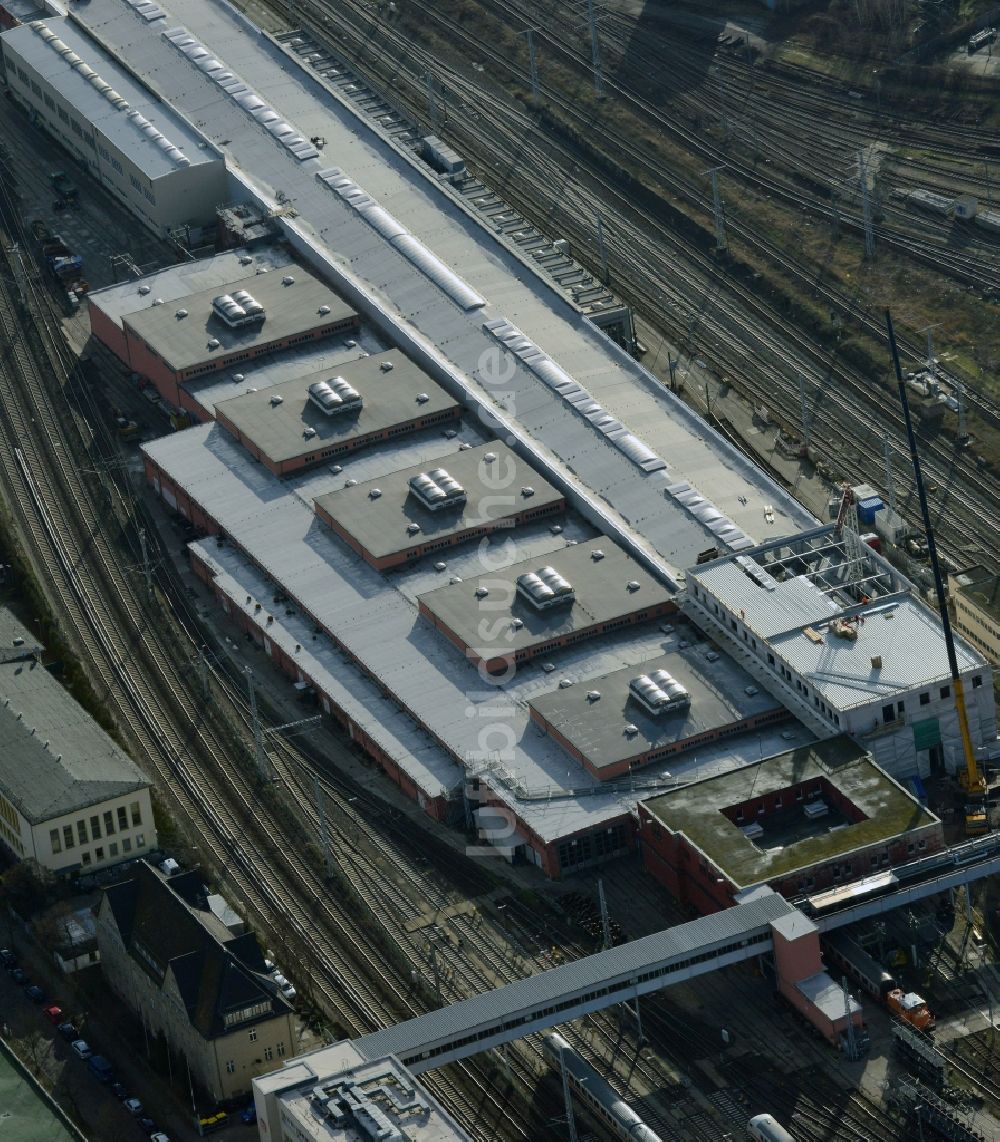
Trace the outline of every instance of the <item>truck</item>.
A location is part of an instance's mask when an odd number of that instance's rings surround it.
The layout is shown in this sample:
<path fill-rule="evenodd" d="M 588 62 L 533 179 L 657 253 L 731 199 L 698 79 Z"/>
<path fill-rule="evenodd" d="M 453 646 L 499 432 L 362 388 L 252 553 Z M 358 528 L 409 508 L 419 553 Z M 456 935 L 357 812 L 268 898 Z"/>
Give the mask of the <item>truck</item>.
<path fill-rule="evenodd" d="M 77 201 L 79 198 L 79 191 L 73 184 L 64 171 L 60 171 L 51 172 L 50 179 L 50 183 L 53 189 L 60 199 L 68 201 Z"/>

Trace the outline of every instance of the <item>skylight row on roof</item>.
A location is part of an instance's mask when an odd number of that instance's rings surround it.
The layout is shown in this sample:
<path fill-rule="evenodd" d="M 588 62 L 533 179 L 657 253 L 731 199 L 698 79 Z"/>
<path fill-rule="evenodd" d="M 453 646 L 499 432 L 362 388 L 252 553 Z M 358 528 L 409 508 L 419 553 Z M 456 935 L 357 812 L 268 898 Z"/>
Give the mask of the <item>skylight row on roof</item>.
<path fill-rule="evenodd" d="M 740 550 L 754 546 L 753 542 L 732 520 L 727 517 L 701 493 L 685 481 L 669 486 L 665 492 L 684 507 L 722 542 L 732 550 Z"/>
<path fill-rule="evenodd" d="M 359 186 L 337 167 L 317 172 L 316 177 L 332 190 L 365 221 L 417 269 L 465 311 L 469 311 L 486 306 L 486 300 L 447 266 Z"/>
<path fill-rule="evenodd" d="M 248 85 L 237 75 L 231 71 L 183 26 L 163 31 L 163 35 L 202 72 L 215 82 L 226 94 L 255 119 L 299 161 L 318 157 L 320 151 L 290 125 Z"/>
<path fill-rule="evenodd" d="M 151 0 L 126 0 L 136 13 L 148 22 L 151 22 L 166 16 L 166 11 Z"/>
<path fill-rule="evenodd" d="M 129 104 L 126 100 L 83 61 L 81 57 L 52 31 L 44 21 L 35 21 L 29 25 L 37 35 L 62 57 L 65 63 L 75 70 L 114 106 L 121 110 L 128 110 Z"/>
<path fill-rule="evenodd" d="M 520 330 L 504 318 L 485 321 L 483 327 L 492 337 L 517 355 L 529 369 L 599 430 L 638 467 L 647 472 L 653 472 L 667 468 L 666 462 L 647 445 L 608 413 L 585 389 L 550 358 Z"/>

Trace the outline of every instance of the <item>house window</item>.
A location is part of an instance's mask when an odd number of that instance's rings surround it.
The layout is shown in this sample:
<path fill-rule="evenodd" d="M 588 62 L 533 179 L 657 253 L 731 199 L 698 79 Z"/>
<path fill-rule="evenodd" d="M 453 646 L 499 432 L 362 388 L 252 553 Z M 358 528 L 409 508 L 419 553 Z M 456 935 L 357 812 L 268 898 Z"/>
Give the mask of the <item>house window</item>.
<path fill-rule="evenodd" d="M 278 1057 L 283 1057 L 285 1054 L 285 1045 L 282 1041 L 276 1044 L 276 1052 Z"/>
<path fill-rule="evenodd" d="M 249 1031 L 249 1040 L 252 1042 L 256 1041 L 258 1036 L 257 1028 L 251 1028 Z"/>
<path fill-rule="evenodd" d="M 930 700 L 930 696 L 929 692 L 922 692 L 919 696 L 919 705 L 925 705 L 929 704 Z"/>
<path fill-rule="evenodd" d="M 145 845 L 144 834 L 137 834 L 135 840 L 135 844 L 137 849 L 142 849 Z"/>
<path fill-rule="evenodd" d="M 131 183 L 134 189 L 141 192 L 142 187 L 138 179 L 135 175 L 130 174 L 129 177 Z"/>
<path fill-rule="evenodd" d="M 226 1071 L 231 1074 L 236 1072 L 236 1065 L 234 1060 L 230 1060 L 226 1062 Z"/>
<path fill-rule="evenodd" d="M 92 839 L 100 839 L 102 835 L 99 816 L 92 816 L 90 819 L 90 830 Z"/>
<path fill-rule="evenodd" d="M 265 1061 L 271 1061 L 273 1058 L 273 1048 L 269 1046 L 264 1048 L 264 1057 Z"/>
<path fill-rule="evenodd" d="M 85 820 L 81 818 L 77 822 L 77 831 L 79 843 L 82 845 L 86 844 L 88 840 L 86 824 Z"/>
<path fill-rule="evenodd" d="M 50 832 L 50 839 L 51 851 L 55 854 L 61 853 L 62 849 L 60 834 L 58 829 L 52 829 Z"/>
<path fill-rule="evenodd" d="M 118 830 L 123 831 L 128 830 L 128 820 L 126 806 L 119 806 L 117 810 Z"/>
<path fill-rule="evenodd" d="M 975 675 L 972 679 L 972 689 L 979 689 L 982 685 L 982 679 L 981 675 Z"/>
<path fill-rule="evenodd" d="M 129 809 L 131 817 L 131 822 L 133 827 L 141 826 L 141 819 L 140 804 L 137 800 L 130 804 Z"/>
<path fill-rule="evenodd" d="M 114 857 L 118 856 L 118 842 L 112 842 L 109 846 L 109 856 Z"/>
<path fill-rule="evenodd" d="M 940 695 L 941 699 L 947 699 L 950 695 L 950 686 L 946 685 L 941 687 L 940 691 Z"/>
<path fill-rule="evenodd" d="M 88 852 L 83 852 L 81 855 L 81 863 L 85 866 L 91 864 L 91 854 Z"/>
<path fill-rule="evenodd" d="M 127 853 L 131 852 L 132 846 L 132 842 L 130 838 L 127 837 L 122 840 L 122 852 Z"/>
<path fill-rule="evenodd" d="M 116 830 L 114 824 L 113 813 L 109 810 L 103 813 L 105 834 L 110 837 L 114 835 Z"/>
<path fill-rule="evenodd" d="M 895 707 L 891 702 L 882 708 L 883 721 L 886 723 L 890 723 L 894 721 L 896 717 Z"/>
<path fill-rule="evenodd" d="M 71 825 L 67 825 L 63 827 L 63 839 L 64 847 L 68 850 L 75 847 L 73 829 Z"/>
<path fill-rule="evenodd" d="M 99 846 L 94 849 L 94 856 L 95 860 L 100 861 L 104 860 L 104 851 L 103 847 Z"/>

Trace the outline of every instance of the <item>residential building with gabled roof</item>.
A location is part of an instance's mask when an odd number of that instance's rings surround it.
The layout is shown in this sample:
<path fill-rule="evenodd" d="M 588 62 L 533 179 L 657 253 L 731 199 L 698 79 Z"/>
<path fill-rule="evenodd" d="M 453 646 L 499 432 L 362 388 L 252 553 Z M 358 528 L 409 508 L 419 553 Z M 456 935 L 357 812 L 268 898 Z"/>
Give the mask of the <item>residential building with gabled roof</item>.
<path fill-rule="evenodd" d="M 255 1075 L 265 1073 L 296 1052 L 293 1010 L 265 969 L 264 957 L 253 933 L 233 936 L 208 907 L 205 882 L 197 870 L 165 877 L 146 862 L 139 862 L 130 879 L 106 888 L 98 911 L 97 931 L 103 969 L 111 989 L 145 1021 L 151 1033 L 164 1035 L 172 1052 L 185 1057 L 197 1082 L 213 1099 L 222 1100 L 247 1092 Z"/>

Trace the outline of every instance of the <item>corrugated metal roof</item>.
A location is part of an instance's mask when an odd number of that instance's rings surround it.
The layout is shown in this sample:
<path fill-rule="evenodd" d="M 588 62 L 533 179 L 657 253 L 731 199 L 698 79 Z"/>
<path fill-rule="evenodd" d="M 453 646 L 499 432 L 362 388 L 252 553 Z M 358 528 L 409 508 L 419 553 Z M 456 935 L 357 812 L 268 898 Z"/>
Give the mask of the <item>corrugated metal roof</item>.
<path fill-rule="evenodd" d="M 620 980 L 629 981 L 639 975 L 767 930 L 771 922 L 794 911 L 780 895 L 768 892 L 751 901 L 578 960 L 355 1040 L 354 1045 L 366 1057 L 375 1058 L 390 1054 L 405 1056 L 444 1039 L 461 1039 L 478 1028 L 548 1006 L 565 997 Z"/>

